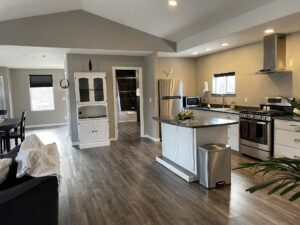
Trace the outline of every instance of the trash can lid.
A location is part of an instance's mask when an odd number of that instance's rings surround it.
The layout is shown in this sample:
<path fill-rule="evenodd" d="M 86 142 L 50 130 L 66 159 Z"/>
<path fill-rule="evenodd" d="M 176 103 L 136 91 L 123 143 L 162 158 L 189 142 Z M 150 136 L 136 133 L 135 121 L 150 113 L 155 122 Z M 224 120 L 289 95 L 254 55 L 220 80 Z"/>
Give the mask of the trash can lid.
<path fill-rule="evenodd" d="M 225 144 L 217 143 L 215 144 L 206 144 L 198 147 L 199 150 L 214 151 L 220 151 L 230 148 L 230 146 Z"/>

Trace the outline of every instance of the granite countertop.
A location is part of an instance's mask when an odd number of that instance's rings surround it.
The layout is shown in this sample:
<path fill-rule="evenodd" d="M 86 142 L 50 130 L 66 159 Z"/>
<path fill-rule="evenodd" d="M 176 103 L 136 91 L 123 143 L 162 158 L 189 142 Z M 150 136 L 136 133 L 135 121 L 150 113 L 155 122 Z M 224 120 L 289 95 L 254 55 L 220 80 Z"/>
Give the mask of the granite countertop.
<path fill-rule="evenodd" d="M 153 119 L 160 122 L 165 123 L 172 125 L 190 128 L 203 128 L 208 127 L 225 126 L 239 123 L 238 121 L 225 119 L 217 118 L 212 118 L 202 117 L 192 120 L 177 120 L 172 117 L 162 116 L 164 117 L 160 117 L 156 116 L 158 117 L 153 117 Z"/>
<path fill-rule="evenodd" d="M 224 113 L 237 114 L 237 115 L 242 111 L 238 109 L 233 109 L 235 110 L 228 108 L 215 108 L 199 107 L 192 107 L 188 109 L 193 110 L 199 110 L 210 111 Z"/>
<path fill-rule="evenodd" d="M 291 115 L 288 115 L 284 116 L 280 116 L 273 118 L 277 120 L 282 120 L 291 121 L 300 122 L 300 116 Z"/>

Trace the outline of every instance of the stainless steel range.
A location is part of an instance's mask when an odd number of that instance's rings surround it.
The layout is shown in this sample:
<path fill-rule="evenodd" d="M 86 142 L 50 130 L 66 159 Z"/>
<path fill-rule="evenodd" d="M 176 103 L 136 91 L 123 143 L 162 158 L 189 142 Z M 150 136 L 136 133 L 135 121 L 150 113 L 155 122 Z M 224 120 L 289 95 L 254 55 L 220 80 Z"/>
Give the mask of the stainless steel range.
<path fill-rule="evenodd" d="M 261 105 L 261 110 L 255 111 L 242 111 L 240 114 L 240 151 L 244 154 L 263 160 L 267 159 L 269 157 L 273 156 L 273 123 L 274 125 L 273 118 L 279 116 L 285 115 L 288 113 L 283 109 L 286 107 L 290 107 L 284 99 L 276 97 L 277 98 L 266 98 L 266 103 Z"/>

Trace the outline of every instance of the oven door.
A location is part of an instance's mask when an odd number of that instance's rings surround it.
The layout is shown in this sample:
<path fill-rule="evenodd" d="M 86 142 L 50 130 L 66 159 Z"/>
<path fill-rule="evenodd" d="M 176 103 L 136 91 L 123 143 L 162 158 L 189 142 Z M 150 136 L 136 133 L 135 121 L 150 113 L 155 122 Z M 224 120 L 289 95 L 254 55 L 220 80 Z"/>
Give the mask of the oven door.
<path fill-rule="evenodd" d="M 247 119 L 242 119 L 241 117 L 240 122 L 240 144 L 246 145 L 251 147 L 260 149 L 266 151 L 271 151 L 271 122 L 260 121 Z"/>

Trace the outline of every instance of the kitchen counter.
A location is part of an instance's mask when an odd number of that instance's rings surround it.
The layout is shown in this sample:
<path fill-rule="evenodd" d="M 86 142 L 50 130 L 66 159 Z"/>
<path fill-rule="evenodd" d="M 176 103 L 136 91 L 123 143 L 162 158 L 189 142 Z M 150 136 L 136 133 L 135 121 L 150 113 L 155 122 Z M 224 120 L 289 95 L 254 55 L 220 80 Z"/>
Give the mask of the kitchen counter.
<path fill-rule="evenodd" d="M 235 109 L 234 110 L 229 108 L 215 108 L 199 107 L 192 107 L 188 109 L 193 110 L 201 110 L 206 111 L 219 112 L 223 113 L 238 114 L 242 111 L 241 110 Z"/>
<path fill-rule="evenodd" d="M 165 123 L 172 125 L 189 128 L 202 128 L 211 127 L 224 126 L 231 125 L 239 123 L 238 121 L 225 119 L 217 118 L 213 118 L 201 117 L 196 119 L 188 120 L 177 120 L 173 118 L 164 116 L 166 117 L 153 117 L 153 119 L 160 122 Z"/>
<path fill-rule="evenodd" d="M 282 116 L 276 117 L 273 119 L 280 120 L 291 121 L 300 122 L 300 116 L 290 115 L 285 115 L 287 116 Z"/>
<path fill-rule="evenodd" d="M 193 120 L 178 121 L 172 117 L 168 117 L 153 117 L 154 120 L 160 122 L 161 126 L 162 150 L 162 155 L 156 156 L 156 161 L 185 180 L 189 182 L 197 181 L 199 176 L 198 171 L 197 148 L 205 144 L 217 143 L 226 144 L 228 143 L 228 127 L 234 124 L 238 124 L 239 122 L 235 120 L 225 119 L 213 117 L 200 116 Z"/>

